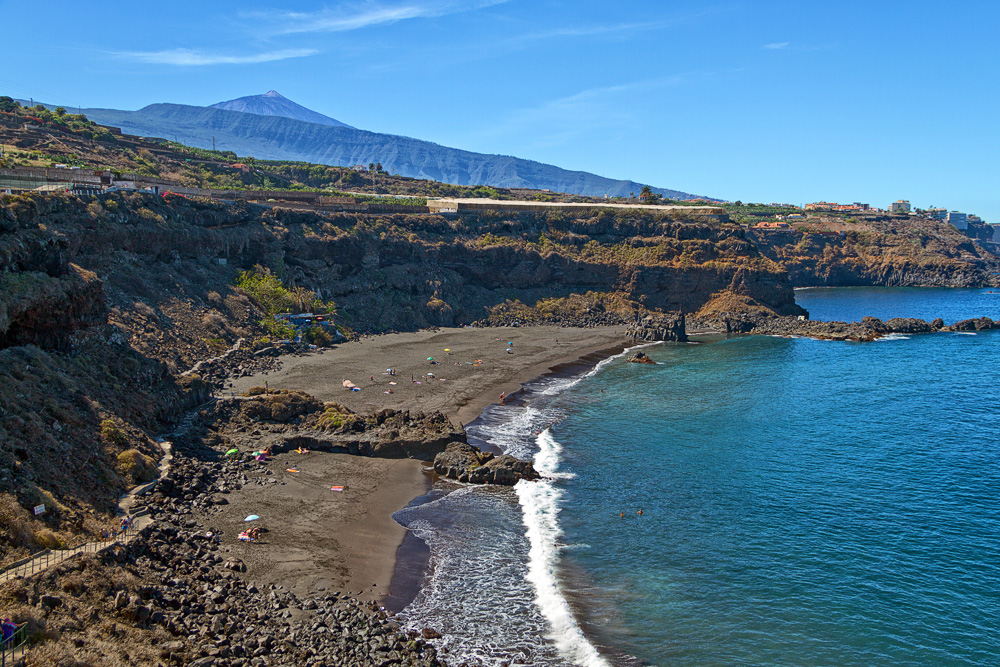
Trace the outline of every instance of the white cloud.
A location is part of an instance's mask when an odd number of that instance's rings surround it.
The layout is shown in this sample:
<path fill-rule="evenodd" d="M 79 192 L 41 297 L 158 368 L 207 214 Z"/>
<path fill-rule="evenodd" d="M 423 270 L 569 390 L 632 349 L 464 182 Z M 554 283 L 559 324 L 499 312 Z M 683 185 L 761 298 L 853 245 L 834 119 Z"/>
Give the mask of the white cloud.
<path fill-rule="evenodd" d="M 551 30 L 526 34 L 520 39 L 545 39 L 557 37 L 574 37 L 629 32 L 637 30 L 651 30 L 659 28 L 658 24 L 642 23 L 632 23 L 630 24 L 598 25 L 557 28 Z"/>
<path fill-rule="evenodd" d="M 191 49 L 179 48 L 175 49 L 147 52 L 118 52 L 113 54 L 121 58 L 129 59 L 144 63 L 183 66 L 199 66 L 229 64 L 255 64 L 314 55 L 319 52 L 314 49 L 290 49 L 246 55 L 228 55 Z"/>
<path fill-rule="evenodd" d="M 786 41 L 787 42 L 777 42 L 765 44 L 763 47 L 765 49 L 774 50 L 783 49 L 789 46 L 790 43 Z"/>
<path fill-rule="evenodd" d="M 264 17 L 275 25 L 274 31 L 280 34 L 319 32 L 343 32 L 410 19 L 434 17 L 474 10 L 505 3 L 509 0 L 415 0 L 402 3 L 389 3 L 370 1 L 357 4 L 343 4 L 335 8 L 314 12 L 288 12 L 276 15 L 251 14 L 259 19 Z"/>
<path fill-rule="evenodd" d="M 582 90 L 571 95 L 542 102 L 538 106 L 514 110 L 500 118 L 490 119 L 489 125 L 478 132 L 475 141 L 480 143 L 500 137 L 514 138 L 526 135 L 543 137 L 523 149 L 532 150 L 566 144 L 597 133 L 613 132 L 633 121 L 633 105 L 637 94 L 644 95 L 656 90 L 681 85 L 693 77 L 711 75 L 704 72 L 692 72 Z"/>

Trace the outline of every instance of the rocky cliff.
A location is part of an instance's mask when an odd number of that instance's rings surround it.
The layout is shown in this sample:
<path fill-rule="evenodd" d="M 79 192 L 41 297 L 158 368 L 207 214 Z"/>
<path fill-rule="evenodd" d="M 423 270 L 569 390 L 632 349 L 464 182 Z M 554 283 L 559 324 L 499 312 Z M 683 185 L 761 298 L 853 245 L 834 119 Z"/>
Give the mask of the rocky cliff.
<path fill-rule="evenodd" d="M 1000 271 L 1000 259 L 949 224 L 921 218 L 886 217 L 837 225 L 841 232 L 789 231 L 749 231 L 748 236 L 764 255 L 787 269 L 791 282 L 796 287 L 819 286 L 922 286 L 963 287 L 997 285 Z"/>

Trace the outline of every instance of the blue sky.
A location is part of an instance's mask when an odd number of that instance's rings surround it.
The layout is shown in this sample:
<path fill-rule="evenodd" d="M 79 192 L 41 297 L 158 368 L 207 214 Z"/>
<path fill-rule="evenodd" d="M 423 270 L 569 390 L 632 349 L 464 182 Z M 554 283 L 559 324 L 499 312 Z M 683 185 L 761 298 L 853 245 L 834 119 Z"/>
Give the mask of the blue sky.
<path fill-rule="evenodd" d="M 274 89 L 298 103 L 359 128 L 410 136 L 474 151 L 505 154 L 730 200 L 802 203 L 819 200 L 866 202 L 883 207 L 897 198 L 974 213 L 1000 223 L 1000 193 L 997 162 L 1000 42 L 996 37 L 1000 6 L 998 2 L 748 2 L 609 2 L 542 0 L 394 0 L 260 3 L 254 2 L 88 3 L 51 2 L 44 5 L 1 0 L 0 93 L 72 106 L 135 109 L 157 101 L 202 105 Z"/>

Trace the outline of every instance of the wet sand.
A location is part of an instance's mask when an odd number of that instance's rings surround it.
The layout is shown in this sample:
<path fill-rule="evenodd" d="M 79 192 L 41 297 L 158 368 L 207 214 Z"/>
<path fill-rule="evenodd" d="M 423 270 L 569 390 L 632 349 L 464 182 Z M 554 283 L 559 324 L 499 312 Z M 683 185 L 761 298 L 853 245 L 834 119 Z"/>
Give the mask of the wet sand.
<path fill-rule="evenodd" d="M 278 455 L 268 466 L 278 483 L 252 484 L 230 494 L 222 516 L 229 532 L 224 538 L 225 547 L 246 562 L 251 581 L 280 584 L 299 593 L 336 590 L 375 600 L 386 597 L 406 530 L 390 516 L 430 489 L 432 479 L 423 461 L 364 458 L 318 452 L 302 455 L 291 453 Z M 370 337 L 321 352 L 285 357 L 280 371 L 236 379 L 230 389 L 238 394 L 254 386 L 305 391 L 324 401 L 335 401 L 361 414 L 388 408 L 421 412 L 443 411 L 455 422 L 470 423 L 486 406 L 499 401 L 499 393 L 516 394 L 520 385 L 555 368 L 573 364 L 585 357 L 607 356 L 623 349 L 628 342 L 614 327 L 587 329 L 548 327 L 447 329 Z M 259 514 L 268 530 L 262 544 L 236 543 L 233 528 L 250 513 Z M 362 388 L 356 393 L 341 386 L 346 379 Z M 330 491 L 331 485 L 346 485 L 345 492 Z M 395 376 L 384 374 L 387 368 L 395 369 Z M 300 473 L 285 472 L 294 466 Z"/>

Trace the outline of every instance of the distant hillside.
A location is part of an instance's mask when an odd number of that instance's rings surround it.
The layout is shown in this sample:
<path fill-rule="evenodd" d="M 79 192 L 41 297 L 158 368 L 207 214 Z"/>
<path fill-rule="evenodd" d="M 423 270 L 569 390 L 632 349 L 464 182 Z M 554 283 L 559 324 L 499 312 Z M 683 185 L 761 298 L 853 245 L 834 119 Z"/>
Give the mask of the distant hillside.
<path fill-rule="evenodd" d="M 262 95 L 247 96 L 210 105 L 214 108 L 266 116 L 274 116 L 338 127 L 352 127 L 342 122 L 306 108 L 286 98 L 275 91 L 271 90 Z"/>
<path fill-rule="evenodd" d="M 541 189 L 592 196 L 627 196 L 639 193 L 644 184 L 626 180 L 614 180 L 586 172 L 565 170 L 555 166 L 508 156 L 482 154 L 447 147 L 411 138 L 271 116 L 266 116 L 215 108 L 168 104 L 153 104 L 137 111 L 124 111 L 109 109 L 84 109 L 83 114 L 99 123 L 119 127 L 128 133 L 172 139 L 196 147 L 211 148 L 214 140 L 217 148 L 263 159 L 290 160 L 345 166 L 380 162 L 390 173 L 462 185 L 488 185 L 496 187 Z M 674 199 L 688 199 L 696 196 L 675 190 L 652 187 L 655 192 Z"/>

